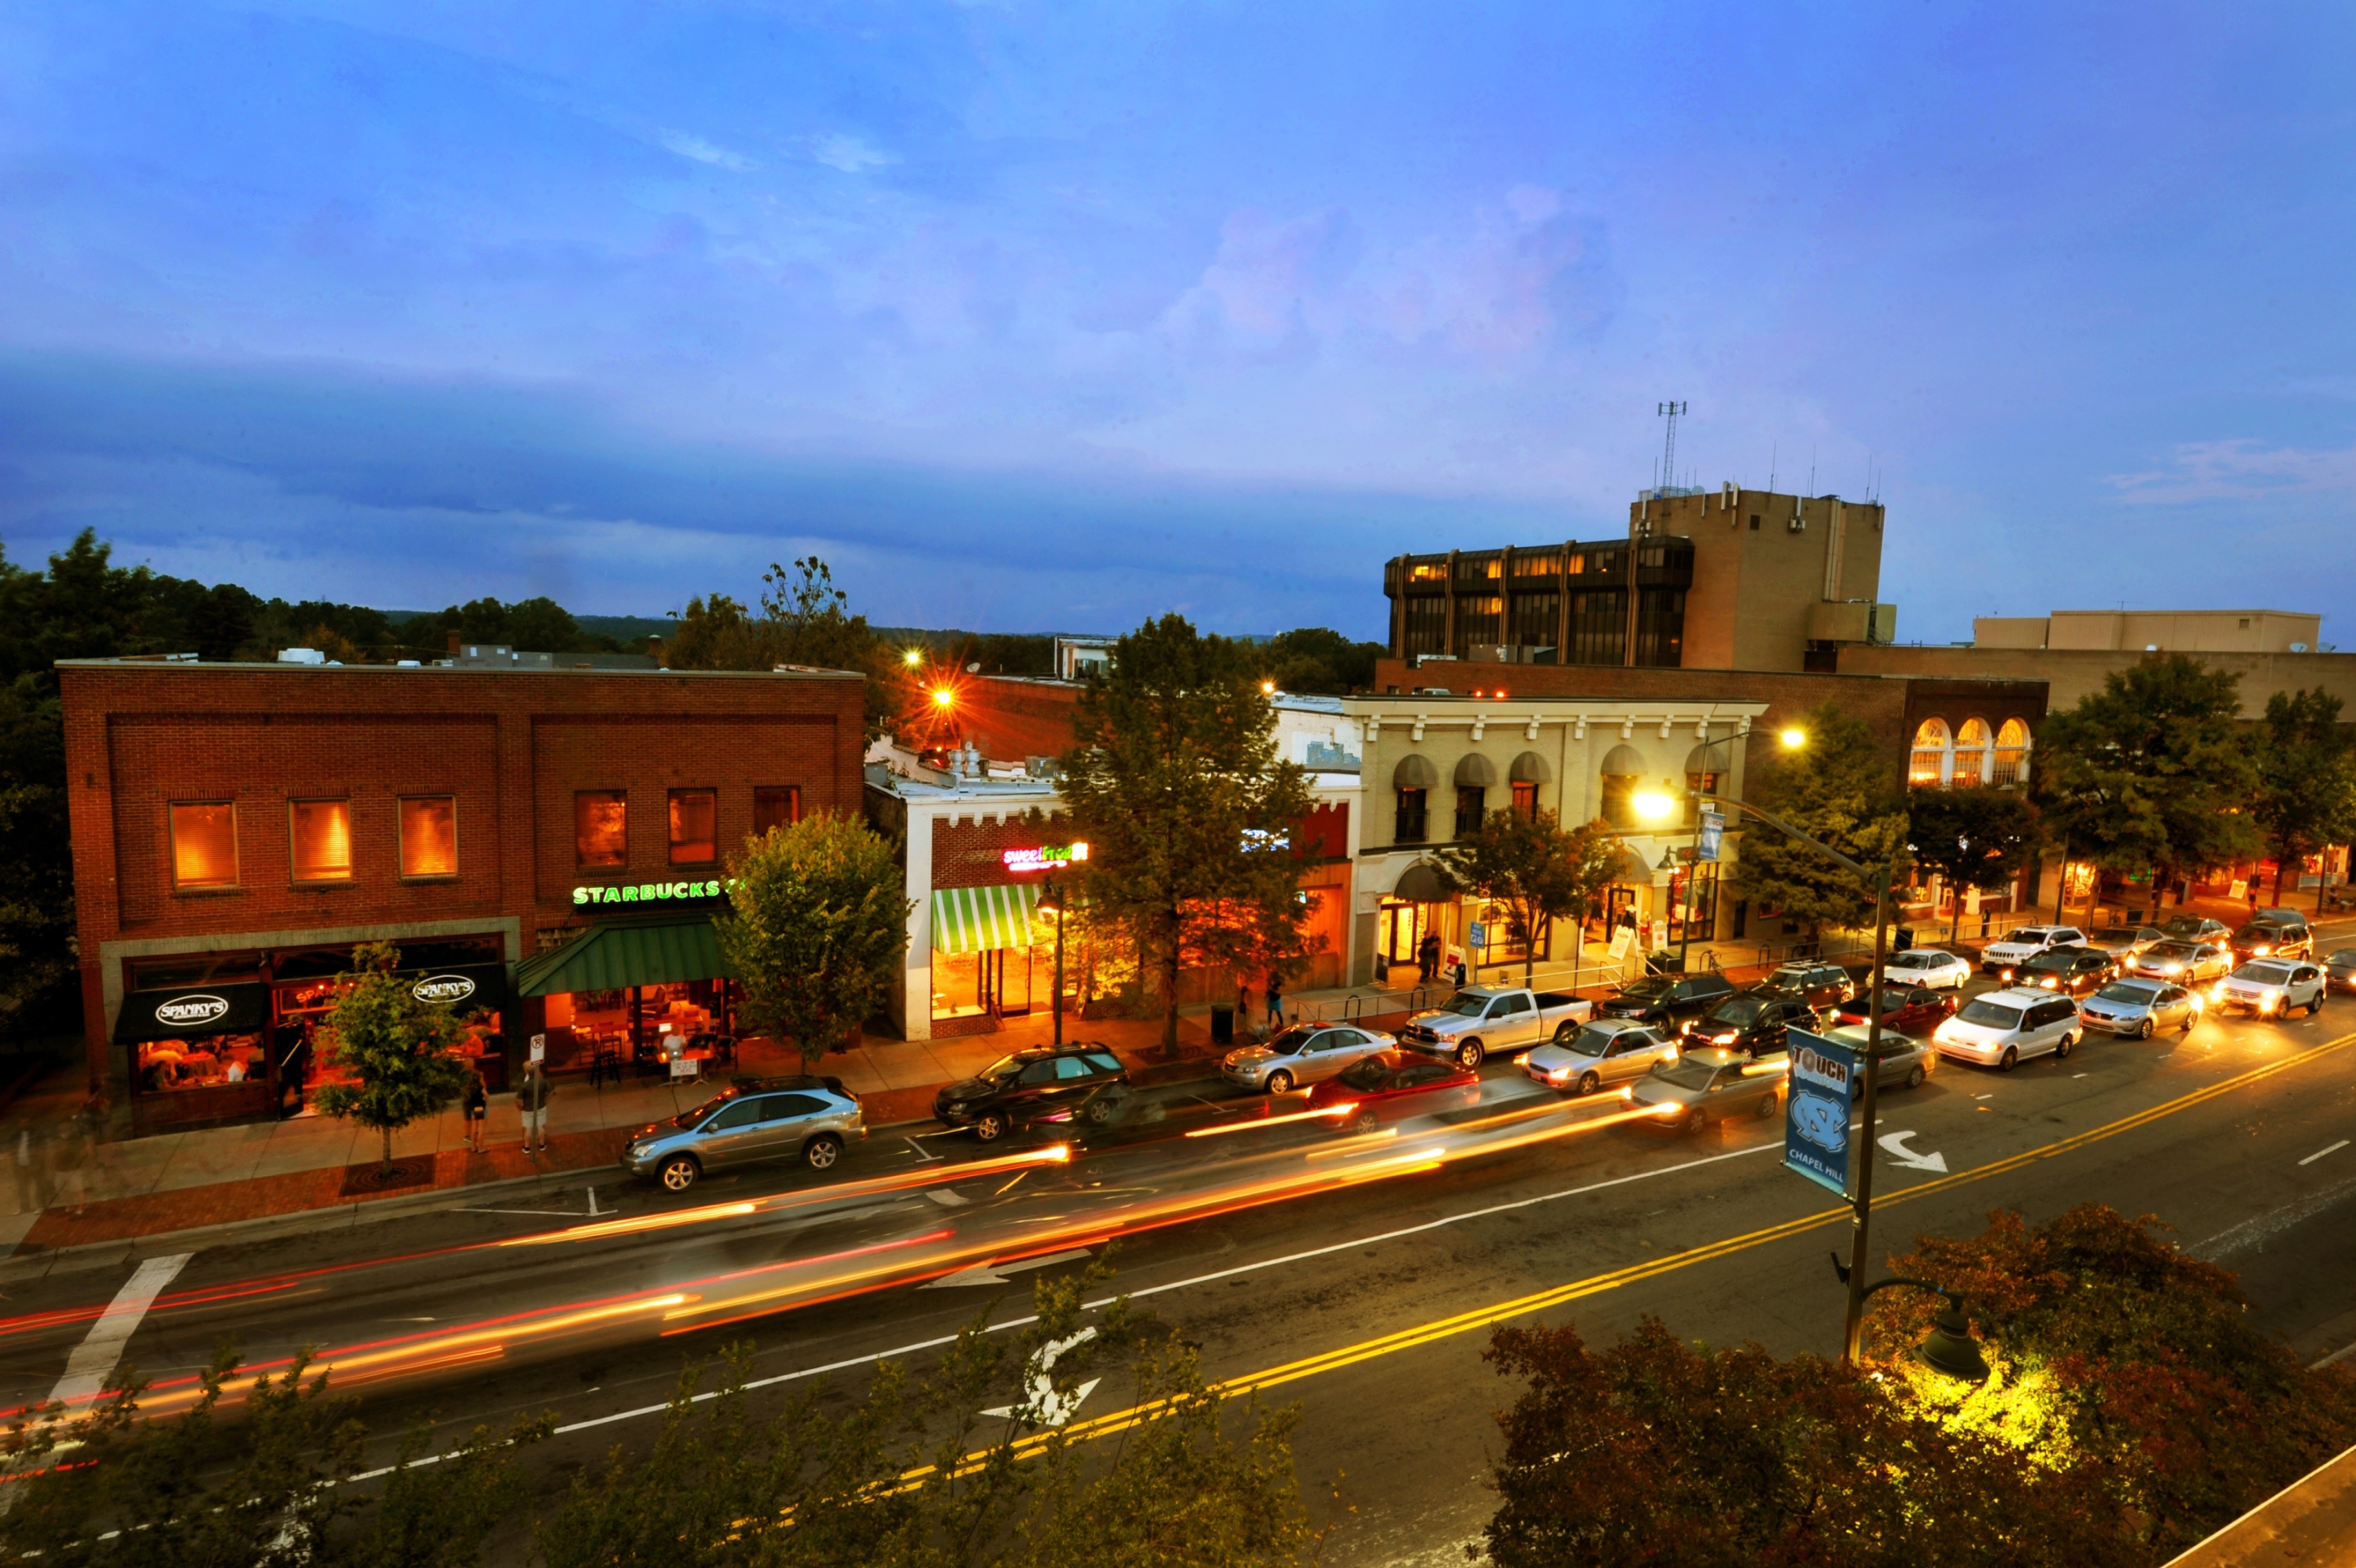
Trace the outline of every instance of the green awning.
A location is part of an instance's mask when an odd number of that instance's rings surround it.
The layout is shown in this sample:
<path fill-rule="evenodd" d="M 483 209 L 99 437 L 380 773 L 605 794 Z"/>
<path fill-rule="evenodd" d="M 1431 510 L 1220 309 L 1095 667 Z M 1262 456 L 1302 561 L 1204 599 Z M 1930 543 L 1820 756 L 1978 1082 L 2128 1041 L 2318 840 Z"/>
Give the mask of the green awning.
<path fill-rule="evenodd" d="M 563 946 L 519 963 L 515 973 L 514 992 L 520 996 L 618 989 L 659 983 L 734 977 L 722 956 L 709 916 L 663 921 L 600 923 Z"/>
<path fill-rule="evenodd" d="M 931 946 L 935 950 L 952 954 L 1005 949 L 1026 949 L 1033 945 L 1033 918 L 1039 895 L 1036 885 L 987 886 L 937 891 L 930 895 Z"/>

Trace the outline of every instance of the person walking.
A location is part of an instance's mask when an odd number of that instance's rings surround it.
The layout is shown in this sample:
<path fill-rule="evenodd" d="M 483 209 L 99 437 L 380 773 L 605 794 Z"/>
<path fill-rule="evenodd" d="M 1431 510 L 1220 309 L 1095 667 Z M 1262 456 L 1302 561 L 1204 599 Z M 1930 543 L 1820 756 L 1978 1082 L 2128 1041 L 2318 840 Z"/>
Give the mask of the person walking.
<path fill-rule="evenodd" d="M 1420 983 L 1429 985 L 1440 971 L 1441 954 L 1441 945 L 1436 932 L 1428 932 L 1418 945 L 1417 955 Z"/>
<path fill-rule="evenodd" d="M 479 1065 L 470 1063 L 463 1093 L 462 1109 L 465 1121 L 468 1152 L 474 1154 L 484 1154 L 487 1125 L 487 1097 Z"/>
<path fill-rule="evenodd" d="M 552 1089 L 541 1062 L 530 1062 L 526 1069 L 516 1098 L 521 1116 L 524 1145 L 527 1153 L 545 1153 L 547 1149 L 546 1132 L 546 1113 Z"/>
<path fill-rule="evenodd" d="M 1281 1028 L 1283 1024 L 1281 980 L 1272 972 L 1269 977 L 1264 987 L 1267 1005 L 1269 1029 L 1273 1032 Z"/>

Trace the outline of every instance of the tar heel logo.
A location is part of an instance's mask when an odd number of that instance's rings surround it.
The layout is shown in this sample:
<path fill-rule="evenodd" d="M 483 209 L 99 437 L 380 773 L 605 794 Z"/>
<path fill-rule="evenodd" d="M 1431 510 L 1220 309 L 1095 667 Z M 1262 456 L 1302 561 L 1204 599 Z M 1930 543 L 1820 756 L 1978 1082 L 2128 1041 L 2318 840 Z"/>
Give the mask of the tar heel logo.
<path fill-rule="evenodd" d="M 476 983 L 468 977 L 452 974 L 441 974 L 420 980 L 412 987 L 413 997 L 421 1002 L 438 1004 L 460 1003 L 473 996 L 477 989 Z"/>
<path fill-rule="evenodd" d="M 211 1023 L 224 1016 L 230 1010 L 230 1003 L 224 998 L 213 994 L 195 993 L 173 997 L 158 1004 L 154 1010 L 157 1023 L 177 1027 L 188 1027 Z"/>

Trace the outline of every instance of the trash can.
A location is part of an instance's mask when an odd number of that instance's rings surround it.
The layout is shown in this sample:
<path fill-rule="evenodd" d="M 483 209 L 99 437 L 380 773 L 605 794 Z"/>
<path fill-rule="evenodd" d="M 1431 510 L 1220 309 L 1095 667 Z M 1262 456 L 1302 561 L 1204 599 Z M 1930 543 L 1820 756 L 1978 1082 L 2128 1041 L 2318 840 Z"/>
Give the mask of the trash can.
<path fill-rule="evenodd" d="M 1235 1038 L 1235 1007 L 1224 1004 L 1214 1004 L 1211 1010 L 1211 1038 L 1215 1045 L 1232 1045 Z"/>

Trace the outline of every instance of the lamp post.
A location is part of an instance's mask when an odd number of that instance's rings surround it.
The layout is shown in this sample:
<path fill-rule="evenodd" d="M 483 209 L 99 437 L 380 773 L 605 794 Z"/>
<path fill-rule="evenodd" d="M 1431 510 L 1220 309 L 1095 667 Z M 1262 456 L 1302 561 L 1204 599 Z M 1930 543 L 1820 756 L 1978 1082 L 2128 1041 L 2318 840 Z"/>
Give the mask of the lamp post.
<path fill-rule="evenodd" d="M 1063 1042 L 1065 901 L 1061 887 L 1051 878 L 1042 881 L 1040 912 L 1053 914 L 1055 922 L 1055 971 L 1052 1012 L 1053 1046 L 1059 1049 Z"/>
<path fill-rule="evenodd" d="M 1946 1308 L 1935 1316 L 1933 1330 L 1920 1348 L 1920 1359 L 1927 1365 L 1947 1376 L 1976 1383 L 1985 1382 L 1991 1373 L 1978 1342 L 1970 1336 L 1960 1294 L 1928 1281 L 1894 1276 L 1860 1288 L 1851 1286 L 1858 1302 L 1881 1290 L 1895 1287 L 1919 1288 L 1944 1297 Z M 1835 1272 L 1846 1285 L 1857 1278 L 1851 1267 L 1842 1265 L 1837 1253 L 1832 1256 Z M 1857 1346 L 1852 1345 L 1850 1359 L 1854 1360 Z"/>

